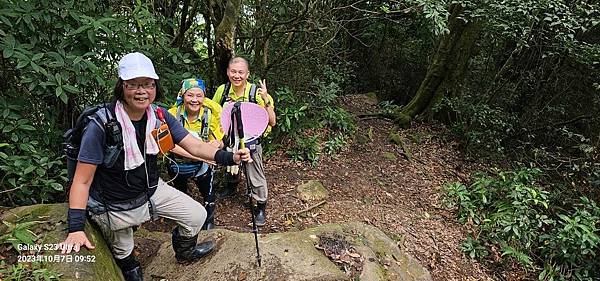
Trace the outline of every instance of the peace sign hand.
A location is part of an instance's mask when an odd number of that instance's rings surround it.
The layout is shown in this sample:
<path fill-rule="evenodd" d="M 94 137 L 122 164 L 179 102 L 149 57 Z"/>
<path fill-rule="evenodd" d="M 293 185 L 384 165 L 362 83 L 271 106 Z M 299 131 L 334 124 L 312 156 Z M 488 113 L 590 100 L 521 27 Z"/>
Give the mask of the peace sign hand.
<path fill-rule="evenodd" d="M 259 81 L 260 90 L 260 94 L 262 98 L 266 103 L 268 98 L 267 94 L 267 90 L 266 81 L 265 79 Z"/>

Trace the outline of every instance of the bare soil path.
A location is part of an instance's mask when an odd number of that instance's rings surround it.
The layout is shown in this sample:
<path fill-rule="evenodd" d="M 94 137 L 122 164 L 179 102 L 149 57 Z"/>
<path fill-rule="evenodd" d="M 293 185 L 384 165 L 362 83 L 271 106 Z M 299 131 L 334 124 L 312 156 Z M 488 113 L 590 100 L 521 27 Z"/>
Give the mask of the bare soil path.
<path fill-rule="evenodd" d="M 467 234 L 467 227 L 457 222 L 454 213 L 446 208 L 443 202 L 443 183 L 467 179 L 470 173 L 479 167 L 462 159 L 455 142 L 444 127 L 431 125 L 416 125 L 399 133 L 410 156 L 410 161 L 401 146 L 391 143 L 388 137 L 393 128 L 391 121 L 375 118 L 366 118 L 358 121 L 357 135 L 363 136 L 363 141 L 352 139 L 344 150 L 332 156 L 323 155 L 318 165 L 314 167 L 307 163 L 292 162 L 281 150 L 266 160 L 265 164 L 269 187 L 268 220 L 266 225 L 260 229 L 260 233 L 279 232 L 305 229 L 319 224 L 352 221 L 360 221 L 376 226 L 398 242 L 398 246 L 412 255 L 429 270 L 434 280 L 494 280 L 491 273 L 475 261 L 471 260 L 460 251 L 460 244 Z M 243 232 L 250 232 L 251 228 L 248 224 L 251 219 L 244 188 L 241 183 L 236 196 L 218 201 L 216 223 L 218 227 Z M 309 180 L 319 180 L 330 192 L 330 196 L 324 204 L 297 215 L 293 214 L 310 207 L 315 203 L 303 203 L 297 196 L 295 187 Z M 375 112 L 376 104 L 363 95 L 347 96 L 340 100 L 341 104 L 353 114 Z M 144 227 L 160 231 L 160 225 L 152 224 Z M 193 195 L 198 199 L 199 193 L 194 190 Z M 165 225 L 164 232 L 170 228 Z"/>

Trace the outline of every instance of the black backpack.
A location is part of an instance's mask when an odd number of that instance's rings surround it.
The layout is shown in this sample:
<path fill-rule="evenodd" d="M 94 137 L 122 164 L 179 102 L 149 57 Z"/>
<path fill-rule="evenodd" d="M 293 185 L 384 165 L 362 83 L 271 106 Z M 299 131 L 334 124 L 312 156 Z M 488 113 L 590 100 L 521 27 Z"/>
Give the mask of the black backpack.
<path fill-rule="evenodd" d="M 73 127 L 65 132 L 64 137 L 63 149 L 65 153 L 67 161 L 68 180 L 67 189 L 69 189 L 73 179 L 77 163 L 82 137 L 90 122 L 95 122 L 104 132 L 106 143 L 103 165 L 111 168 L 123 147 L 121 128 L 115 117 L 114 111 L 115 103 L 107 103 L 103 104 L 87 107 L 78 117 Z"/>
<path fill-rule="evenodd" d="M 221 99 L 219 103 L 222 107 L 227 100 L 229 95 L 230 87 L 231 89 L 231 84 L 232 83 L 228 82 L 225 84 L 225 88 L 222 95 Z M 249 102 L 256 103 L 257 103 L 256 98 L 257 87 L 256 84 L 251 84 L 251 86 L 249 94 Z"/>

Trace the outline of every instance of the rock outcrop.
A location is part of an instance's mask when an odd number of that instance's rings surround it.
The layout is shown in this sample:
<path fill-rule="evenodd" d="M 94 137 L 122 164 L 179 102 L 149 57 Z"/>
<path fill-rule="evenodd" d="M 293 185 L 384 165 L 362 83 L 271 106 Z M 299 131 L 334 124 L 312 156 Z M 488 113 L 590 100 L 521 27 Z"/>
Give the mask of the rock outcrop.
<path fill-rule="evenodd" d="M 154 233 L 138 233 L 142 236 L 150 235 L 155 239 L 164 241 L 152 261 L 145 269 L 145 276 L 171 280 L 196 280 L 200 278 L 206 280 L 308 280 L 350 280 L 353 273 L 362 280 L 431 280 L 429 273 L 412 258 L 400 250 L 394 241 L 377 228 L 360 223 L 348 223 L 346 224 L 330 224 L 295 232 L 273 233 L 259 236 L 259 243 L 262 265 L 258 267 L 253 233 L 238 233 L 226 230 L 217 229 L 202 233 L 200 240 L 211 239 L 217 242 L 217 248 L 214 253 L 193 264 L 180 265 L 174 260 L 169 234 L 158 236 Z M 329 243 L 319 243 L 323 239 L 327 239 Z"/>
<path fill-rule="evenodd" d="M 84 228 L 88 238 L 96 248 L 90 251 L 84 248 L 80 252 L 62 256 L 56 249 L 55 245 L 63 241 L 67 235 L 67 229 L 66 216 L 68 208 L 66 204 L 41 204 L 15 208 L 3 212 L 0 216 L 0 220 L 17 226 L 29 222 L 35 222 L 28 229 L 37 234 L 38 239 L 32 246 L 42 248 L 38 250 L 21 251 L 20 256 L 35 257 L 41 262 L 43 267 L 61 274 L 60 280 L 96 280 L 117 281 L 123 279 L 121 272 L 114 261 L 111 253 L 98 230 L 88 222 Z M 3 224 L 0 228 L 0 233 L 4 233 L 9 229 Z M 20 240 L 17 244 L 26 245 Z M 19 262 L 18 258 L 12 262 Z"/>
<path fill-rule="evenodd" d="M 258 267 L 254 237 L 253 233 L 239 233 L 222 229 L 201 232 L 199 240 L 212 239 L 218 243 L 214 252 L 195 263 L 180 264 L 175 261 L 170 234 L 161 232 L 152 232 L 142 229 L 135 233 L 137 241 L 152 241 L 153 247 L 140 248 L 144 251 L 152 251 L 151 256 L 144 264 L 145 280 L 282 280 L 317 280 L 321 281 L 334 280 L 397 280 L 426 281 L 431 280 L 429 273 L 412 258 L 400 250 L 394 241 L 377 228 L 360 223 L 345 223 L 324 225 L 301 231 L 280 233 L 260 234 L 259 239 L 261 266 Z M 60 280 L 122 280 L 122 276 L 98 230 L 88 222 L 86 226 L 86 233 L 97 249 L 90 251 L 83 249 L 80 253 L 72 254 L 69 263 L 65 259 L 43 262 L 43 266 L 62 275 Z M 39 239 L 33 243 L 37 245 L 51 245 L 63 241 L 66 236 L 66 214 L 67 206 L 63 204 L 23 206 L 0 214 L 0 219 L 15 225 L 35 221 L 30 230 L 36 233 Z M 23 251 L 21 254 L 60 257 L 58 251 L 46 250 L 36 251 Z M 4 233 L 8 231 L 5 224 L 0 230 Z"/>

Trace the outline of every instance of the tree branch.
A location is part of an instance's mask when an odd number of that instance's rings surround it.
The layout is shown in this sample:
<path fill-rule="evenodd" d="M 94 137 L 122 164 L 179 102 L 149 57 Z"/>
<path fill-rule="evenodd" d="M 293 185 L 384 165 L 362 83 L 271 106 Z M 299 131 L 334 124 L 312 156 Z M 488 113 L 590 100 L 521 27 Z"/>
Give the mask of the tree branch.
<path fill-rule="evenodd" d="M 311 211 L 311 210 L 316 208 L 326 203 L 327 201 L 324 200 L 316 204 L 302 210 L 294 212 L 287 213 L 286 215 L 298 216 L 299 215 L 306 212 Z"/>
<path fill-rule="evenodd" d="M 9 192 L 20 189 L 23 187 L 16 187 L 11 189 L 0 191 L 0 194 Z"/>

